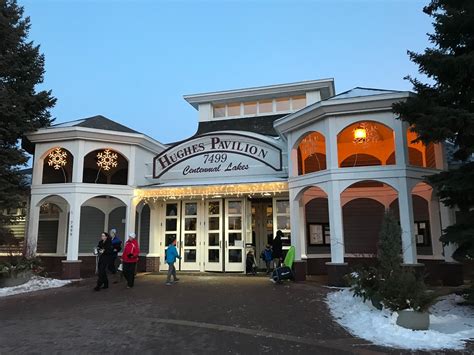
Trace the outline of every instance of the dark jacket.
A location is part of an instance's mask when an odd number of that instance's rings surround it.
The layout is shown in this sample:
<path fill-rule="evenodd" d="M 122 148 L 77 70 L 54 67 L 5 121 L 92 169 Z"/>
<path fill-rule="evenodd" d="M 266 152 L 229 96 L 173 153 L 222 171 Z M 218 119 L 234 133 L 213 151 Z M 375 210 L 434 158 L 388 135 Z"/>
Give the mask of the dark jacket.
<path fill-rule="evenodd" d="M 277 235 L 273 241 L 272 248 L 273 254 L 273 258 L 282 258 L 283 254 L 282 248 L 282 244 L 281 237 Z"/>
<path fill-rule="evenodd" d="M 100 240 L 97 246 L 98 251 L 99 249 L 99 259 L 99 263 L 108 262 L 108 261 L 113 254 L 114 249 L 113 251 L 112 243 L 110 238 L 108 238 L 104 241 Z M 100 252 L 100 251 L 104 251 L 102 252 Z"/>

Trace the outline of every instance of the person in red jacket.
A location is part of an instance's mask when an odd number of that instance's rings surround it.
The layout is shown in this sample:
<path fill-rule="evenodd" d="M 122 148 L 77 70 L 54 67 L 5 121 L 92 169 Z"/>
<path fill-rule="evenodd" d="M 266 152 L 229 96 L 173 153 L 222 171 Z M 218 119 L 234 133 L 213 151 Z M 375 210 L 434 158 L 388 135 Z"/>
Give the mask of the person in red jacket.
<path fill-rule="evenodd" d="M 135 233 L 131 232 L 127 241 L 126 241 L 122 256 L 123 268 L 123 274 L 127 281 L 127 288 L 133 288 L 134 284 L 136 265 L 138 261 L 140 252 L 138 244 Z"/>

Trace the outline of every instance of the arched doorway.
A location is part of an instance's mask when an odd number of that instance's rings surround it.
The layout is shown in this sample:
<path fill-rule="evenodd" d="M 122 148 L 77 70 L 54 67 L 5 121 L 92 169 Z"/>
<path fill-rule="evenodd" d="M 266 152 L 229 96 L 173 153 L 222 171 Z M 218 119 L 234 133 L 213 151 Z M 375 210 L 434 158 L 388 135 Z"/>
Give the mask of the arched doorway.
<path fill-rule="evenodd" d="M 117 231 L 117 235 L 123 242 L 126 238 L 125 231 L 126 209 L 126 205 L 119 199 L 112 196 L 103 195 L 91 198 L 84 202 L 81 207 L 81 215 L 79 237 L 79 253 L 90 255 L 97 244 L 103 231 L 107 232 L 114 227 Z"/>
<path fill-rule="evenodd" d="M 380 230 L 385 210 L 388 205 L 388 201 L 392 200 L 398 196 L 397 191 L 389 185 L 379 181 L 365 180 L 351 185 L 342 192 L 341 196 L 343 223 L 345 254 L 376 254 Z"/>

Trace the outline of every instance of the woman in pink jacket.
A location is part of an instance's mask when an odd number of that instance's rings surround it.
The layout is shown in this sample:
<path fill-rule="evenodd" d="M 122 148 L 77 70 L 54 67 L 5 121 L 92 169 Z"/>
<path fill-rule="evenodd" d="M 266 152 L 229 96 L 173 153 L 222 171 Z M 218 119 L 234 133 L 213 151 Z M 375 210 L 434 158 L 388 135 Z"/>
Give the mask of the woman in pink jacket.
<path fill-rule="evenodd" d="M 131 232 L 127 241 L 126 241 L 122 256 L 123 268 L 123 274 L 127 282 L 127 288 L 133 288 L 134 284 L 136 265 L 138 261 L 140 252 L 138 244 L 135 233 Z"/>

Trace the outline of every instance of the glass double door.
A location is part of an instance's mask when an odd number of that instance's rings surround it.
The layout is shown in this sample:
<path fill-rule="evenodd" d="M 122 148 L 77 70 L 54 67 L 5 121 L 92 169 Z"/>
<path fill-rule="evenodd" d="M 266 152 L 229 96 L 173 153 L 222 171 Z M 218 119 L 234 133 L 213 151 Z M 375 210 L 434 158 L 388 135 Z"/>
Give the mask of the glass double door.
<path fill-rule="evenodd" d="M 205 252 L 204 271 L 210 271 L 243 272 L 245 266 L 244 261 L 245 242 L 244 223 L 244 200 L 240 199 L 230 199 L 226 200 L 214 200 L 206 201 L 205 241 Z"/>
<path fill-rule="evenodd" d="M 245 203 L 243 199 L 217 199 L 202 201 L 187 201 L 165 202 L 164 207 L 164 251 L 175 237 L 177 240 L 177 247 L 182 259 L 177 261 L 175 265 L 178 270 L 201 271 L 230 271 L 243 272 L 245 265 L 245 233 L 244 229 Z M 161 269 L 166 271 L 167 265 L 163 261 Z"/>

